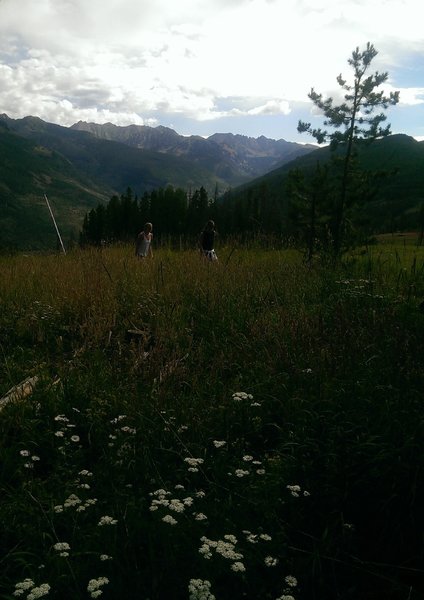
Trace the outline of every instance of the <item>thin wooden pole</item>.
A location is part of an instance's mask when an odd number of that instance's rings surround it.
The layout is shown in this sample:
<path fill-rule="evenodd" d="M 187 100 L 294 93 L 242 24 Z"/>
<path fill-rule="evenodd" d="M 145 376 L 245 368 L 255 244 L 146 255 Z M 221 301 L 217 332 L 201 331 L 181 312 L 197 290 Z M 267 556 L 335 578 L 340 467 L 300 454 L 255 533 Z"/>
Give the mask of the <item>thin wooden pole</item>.
<path fill-rule="evenodd" d="M 52 219 L 55 227 L 56 232 L 58 237 L 64 254 L 66 254 L 66 252 L 60 233 L 54 216 L 49 202 L 46 194 L 44 194 L 44 197 Z"/>

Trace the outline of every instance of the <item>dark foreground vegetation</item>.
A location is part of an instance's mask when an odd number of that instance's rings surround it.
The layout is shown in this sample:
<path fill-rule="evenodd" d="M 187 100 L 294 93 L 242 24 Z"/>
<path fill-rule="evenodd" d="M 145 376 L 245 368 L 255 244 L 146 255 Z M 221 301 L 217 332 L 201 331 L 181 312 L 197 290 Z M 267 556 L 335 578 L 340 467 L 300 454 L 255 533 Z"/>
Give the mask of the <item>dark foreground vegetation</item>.
<path fill-rule="evenodd" d="M 76 251 L 65 256 L 17 256 L 0 258 L 0 398 L 13 386 L 31 377 L 33 385 L 0 406 L 1 505 L 1 598 L 108 599 L 182 599 L 417 600 L 424 596 L 424 312 L 419 308 L 424 296 L 424 251 L 414 245 L 385 243 L 346 256 L 336 269 L 317 263 L 306 268 L 297 252 L 218 248 L 219 264 L 204 263 L 196 252 L 156 251 L 154 260 L 136 261 L 131 247 Z"/>

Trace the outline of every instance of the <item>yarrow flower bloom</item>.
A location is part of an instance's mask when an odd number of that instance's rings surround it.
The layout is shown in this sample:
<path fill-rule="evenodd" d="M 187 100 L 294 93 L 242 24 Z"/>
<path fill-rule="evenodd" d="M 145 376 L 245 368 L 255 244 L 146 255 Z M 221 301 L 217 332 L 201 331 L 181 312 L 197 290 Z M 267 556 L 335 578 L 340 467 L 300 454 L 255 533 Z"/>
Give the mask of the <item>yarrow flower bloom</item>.
<path fill-rule="evenodd" d="M 109 579 L 106 577 L 100 577 L 97 579 L 91 579 L 88 584 L 87 587 L 87 591 L 90 592 L 92 598 L 96 598 L 100 596 L 102 593 L 101 587 L 109 583 Z"/>
<path fill-rule="evenodd" d="M 207 516 L 203 513 L 193 513 L 195 518 L 195 520 L 199 521 L 206 520 L 207 520 Z"/>
<path fill-rule="evenodd" d="M 236 562 L 231 565 L 231 569 L 236 572 L 244 572 L 247 570 L 242 562 Z"/>
<path fill-rule="evenodd" d="M 72 435 L 71 438 L 70 438 L 72 442 L 76 443 L 80 441 L 80 437 L 77 435 Z"/>
<path fill-rule="evenodd" d="M 235 471 L 235 475 L 240 478 L 245 476 L 250 474 L 248 470 L 239 469 L 236 469 Z"/>
<path fill-rule="evenodd" d="M 235 392 L 232 396 L 234 401 L 241 402 L 239 401 L 248 400 L 253 400 L 253 395 L 249 394 L 245 392 Z"/>
<path fill-rule="evenodd" d="M 70 545 L 66 542 L 59 542 L 55 544 L 54 544 L 53 548 L 58 552 L 61 557 L 65 557 L 69 556 Z"/>
<path fill-rule="evenodd" d="M 100 559 L 101 561 L 105 561 L 112 560 L 112 556 L 110 556 L 106 554 L 102 554 L 101 556 L 100 554 Z"/>
<path fill-rule="evenodd" d="M 165 515 L 162 519 L 162 521 L 171 525 L 174 525 L 178 523 L 176 519 L 174 519 L 171 515 L 167 514 L 169 515 Z"/>
<path fill-rule="evenodd" d="M 269 567 L 273 567 L 277 565 L 278 561 L 278 559 L 270 556 L 267 556 L 264 561 L 265 565 Z"/>
<path fill-rule="evenodd" d="M 214 440 L 213 443 L 216 448 L 220 448 L 226 445 L 226 441 L 220 440 Z"/>
<path fill-rule="evenodd" d="M 289 575 L 285 577 L 285 581 L 289 587 L 296 587 L 298 583 L 296 577 L 292 576 L 293 575 Z"/>
<path fill-rule="evenodd" d="M 22 450 L 18 453 L 23 457 L 28 457 L 30 456 L 30 452 L 27 450 Z"/>
<path fill-rule="evenodd" d="M 98 523 L 98 526 L 114 525 L 117 524 L 118 521 L 109 516 L 105 515 L 107 516 L 102 516 Z"/>
<path fill-rule="evenodd" d="M 32 588 L 35 584 L 33 580 L 29 578 L 27 578 L 23 581 L 16 584 L 15 585 L 15 592 L 12 594 L 15 596 L 19 596 L 23 594 L 25 590 L 26 591 Z"/>
<path fill-rule="evenodd" d="M 215 596 L 210 592 L 211 585 L 208 580 L 195 579 L 191 579 L 188 586 L 189 596 L 189 600 L 215 600 Z"/>
<path fill-rule="evenodd" d="M 49 592 L 51 588 L 49 584 L 48 583 L 44 583 L 40 585 L 40 586 L 32 588 L 31 592 L 27 595 L 27 600 L 37 600 L 37 599 L 42 597 L 48 595 Z"/>
<path fill-rule="evenodd" d="M 248 462 L 253 461 L 253 456 L 249 455 L 245 455 L 244 457 L 243 455 L 243 461 Z"/>

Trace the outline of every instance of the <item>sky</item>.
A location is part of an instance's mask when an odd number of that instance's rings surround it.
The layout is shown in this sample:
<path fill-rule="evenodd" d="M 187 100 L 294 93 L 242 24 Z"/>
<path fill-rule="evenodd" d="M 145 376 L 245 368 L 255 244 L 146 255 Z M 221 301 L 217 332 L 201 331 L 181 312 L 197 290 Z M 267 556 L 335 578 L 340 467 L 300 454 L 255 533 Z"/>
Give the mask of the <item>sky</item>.
<path fill-rule="evenodd" d="M 393 133 L 404 133 L 424 141 L 424 35 L 421 0 L 262 0 L 0 0 L 0 111 L 15 119 L 31 115 L 68 127 L 79 120 L 100 123 L 110 122 L 122 126 L 132 124 L 170 127 L 182 135 L 209 135 L 223 132 L 306 143 L 315 141 L 310 136 L 296 132 L 299 118 L 318 126 L 322 119 L 308 98 L 311 87 L 326 97 L 341 98 L 337 77 L 341 73 L 348 82 L 352 71 L 347 62 L 356 46 L 363 50 L 369 41 L 379 51 L 369 70 L 389 73 L 384 91 L 400 91 L 400 102 L 386 112 Z"/>

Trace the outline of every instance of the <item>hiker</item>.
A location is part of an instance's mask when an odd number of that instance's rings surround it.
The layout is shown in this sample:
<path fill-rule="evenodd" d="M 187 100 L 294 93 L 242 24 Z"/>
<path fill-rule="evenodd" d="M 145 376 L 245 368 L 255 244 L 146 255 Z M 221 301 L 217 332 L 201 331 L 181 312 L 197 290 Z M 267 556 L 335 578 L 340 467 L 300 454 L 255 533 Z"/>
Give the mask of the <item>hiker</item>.
<path fill-rule="evenodd" d="M 214 249 L 214 245 L 215 237 L 217 233 L 215 229 L 215 224 L 213 220 L 209 220 L 206 224 L 204 228 L 199 237 L 199 245 L 201 253 L 207 260 L 212 261 L 217 261 L 218 258 Z"/>
<path fill-rule="evenodd" d="M 148 222 L 144 225 L 144 229 L 138 234 L 135 244 L 135 252 L 136 256 L 140 258 L 144 258 L 148 257 L 153 258 L 152 245 L 153 235 L 152 230 L 153 228 L 152 223 Z"/>

